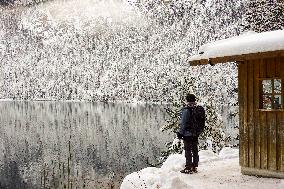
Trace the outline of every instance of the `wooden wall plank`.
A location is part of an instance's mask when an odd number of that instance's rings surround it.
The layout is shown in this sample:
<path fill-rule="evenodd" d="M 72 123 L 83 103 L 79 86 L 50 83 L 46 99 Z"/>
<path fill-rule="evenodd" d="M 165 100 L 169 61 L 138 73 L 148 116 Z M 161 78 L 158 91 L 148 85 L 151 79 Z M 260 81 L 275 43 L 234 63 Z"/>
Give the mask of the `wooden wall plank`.
<path fill-rule="evenodd" d="M 267 68 L 266 70 L 266 61 L 265 63 L 264 59 L 260 59 L 259 61 L 261 62 L 259 62 L 260 66 L 260 77 L 262 78 L 266 78 L 267 74 L 266 73 Z"/>
<path fill-rule="evenodd" d="M 280 57 L 279 59 L 280 63 L 280 76 L 283 77 L 284 77 L 284 69 L 283 71 L 284 67 L 284 57 Z"/>
<path fill-rule="evenodd" d="M 280 59 L 282 58 L 278 57 L 276 58 L 275 69 L 275 77 L 280 77 L 281 75 L 281 71 L 280 66 L 281 64 Z"/>
<path fill-rule="evenodd" d="M 267 58 L 263 60 L 266 62 L 266 71 L 267 69 L 266 77 L 270 78 L 275 77 L 275 63 L 274 58 Z"/>
<path fill-rule="evenodd" d="M 260 119 L 259 117 L 260 123 L 260 131 L 261 139 L 260 143 L 261 155 L 260 159 L 261 161 L 261 167 L 262 169 L 266 169 L 268 168 L 267 159 L 267 134 L 266 117 L 266 112 L 260 112 Z"/>
<path fill-rule="evenodd" d="M 268 169 L 273 170 L 277 170 L 277 159 L 276 152 L 277 154 L 276 147 L 276 141 L 277 137 L 276 133 L 277 129 L 276 112 L 269 112 L 267 118 L 267 126 L 269 130 L 268 139 Z M 267 59 L 267 76 L 272 78 L 276 76 L 276 58 L 271 58 Z"/>
<path fill-rule="evenodd" d="M 277 115 L 277 141 L 276 145 L 277 151 L 276 150 L 277 162 L 277 170 L 281 171 L 282 165 L 282 149 L 284 146 L 282 146 L 282 127 L 284 126 L 282 126 L 283 114 L 282 112 L 278 112 Z"/>
<path fill-rule="evenodd" d="M 280 153 L 280 169 L 283 173 L 284 171 L 284 114 L 283 112 L 279 115 L 281 115 L 279 118 L 278 130 L 280 139 L 278 142 L 279 142 L 280 150 L 279 155 Z M 280 76 L 284 81 L 284 57 L 281 57 L 280 60 Z M 282 86 L 282 93 L 284 96 L 284 86 Z M 284 104 L 284 99 L 282 101 Z M 282 85 L 284 82 L 283 80 Z"/>
<path fill-rule="evenodd" d="M 280 77 L 281 77 L 283 81 L 282 80 L 282 84 L 284 84 L 284 57 L 280 57 L 279 59 L 280 63 L 280 69 L 279 67 L 280 73 Z M 284 85 L 282 85 L 282 93 L 284 97 Z M 282 99 L 283 109 L 284 107 L 284 99 Z"/>
<path fill-rule="evenodd" d="M 263 169 L 267 169 L 267 135 L 266 118 L 266 112 L 260 112 L 259 116 L 259 120 L 260 124 L 259 123 L 260 129 L 260 138 L 261 136 L 260 145 L 260 156 L 261 168 Z M 266 62 L 262 59 L 260 61 L 260 77 L 262 78 L 266 78 L 267 76 L 266 72 L 267 70 Z"/>
<path fill-rule="evenodd" d="M 243 62 L 239 62 L 238 65 L 238 92 L 239 110 L 239 147 L 239 162 L 240 166 L 244 166 L 244 157 L 243 140 L 243 132 L 244 134 L 243 127 L 244 122 L 243 115 L 244 110 L 243 101 L 244 101 L 243 92 L 244 79 L 242 78 L 244 74 L 243 75 L 244 68 L 244 64 Z"/>
<path fill-rule="evenodd" d="M 282 112 L 277 112 L 276 115 L 276 123 L 277 127 L 276 132 L 276 162 L 277 170 L 280 171 L 281 169 L 282 155 L 282 147 L 281 142 L 282 144 L 281 131 L 281 120 L 283 119 L 282 114 Z M 279 57 L 277 58 L 276 59 L 276 63 L 275 67 L 276 67 L 275 73 L 276 77 L 280 77 L 281 79 L 281 58 Z"/>
<path fill-rule="evenodd" d="M 248 61 L 248 66 L 247 73 L 248 71 L 247 92 L 247 107 L 248 105 L 247 114 L 247 120 L 248 141 L 248 146 L 249 156 L 248 154 L 249 162 L 249 167 L 255 168 L 253 167 L 255 166 L 254 163 L 255 156 L 254 147 L 254 113 L 254 60 L 250 60 L 252 61 Z"/>
<path fill-rule="evenodd" d="M 280 169 L 283 173 L 284 171 L 284 114 L 282 111 L 280 119 L 280 124 L 278 125 L 280 125 L 279 129 L 280 133 L 279 132 L 280 140 L 280 145 L 279 145 L 281 150 L 280 151 Z"/>
<path fill-rule="evenodd" d="M 255 167 L 260 169 L 261 168 L 260 153 L 260 147 L 261 147 L 260 143 L 261 137 L 260 133 L 259 116 L 259 110 L 258 112 L 260 101 L 259 103 L 260 97 L 260 92 L 259 81 L 258 79 L 260 75 L 260 61 L 258 60 L 257 59 L 254 63 L 254 121 L 255 119 L 254 123 L 255 141 L 255 150 L 254 148 L 255 154 Z"/>
<path fill-rule="evenodd" d="M 276 137 L 277 139 L 276 132 L 276 113 L 274 112 L 268 112 L 267 115 L 267 119 L 268 137 L 268 169 L 273 170 L 277 170 L 276 161 L 277 160 L 276 155 Z"/>
<path fill-rule="evenodd" d="M 242 62 L 238 64 L 238 71 L 239 83 L 238 81 L 239 89 L 239 111 L 240 117 L 239 115 L 240 123 L 239 127 L 240 145 L 240 157 L 239 161 L 241 166 L 248 167 L 248 153 L 247 126 L 247 62 Z"/>
<path fill-rule="evenodd" d="M 246 167 L 250 166 L 249 165 L 249 138 L 248 121 L 248 94 L 247 96 L 248 90 L 248 62 L 245 62 L 244 75 L 243 74 L 244 80 L 244 86 L 243 84 L 244 90 L 243 89 L 244 101 L 243 103 L 244 107 L 244 115 L 243 113 L 244 121 L 244 131 L 243 135 L 244 143 L 243 141 L 244 151 L 244 162 Z"/>

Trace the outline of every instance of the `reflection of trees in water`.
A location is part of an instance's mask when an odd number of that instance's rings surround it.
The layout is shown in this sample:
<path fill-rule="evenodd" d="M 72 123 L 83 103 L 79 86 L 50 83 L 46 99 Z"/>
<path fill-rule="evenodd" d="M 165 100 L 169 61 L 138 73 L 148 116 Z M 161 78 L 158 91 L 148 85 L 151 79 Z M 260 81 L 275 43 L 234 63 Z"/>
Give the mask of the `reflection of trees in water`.
<path fill-rule="evenodd" d="M 49 1 L 51 0 L 1 0 L 0 2 L 0 6 L 6 6 L 17 5 L 30 6 L 42 3 Z"/>
<path fill-rule="evenodd" d="M 163 123 L 165 119 L 164 114 L 159 106 L 142 105 L 134 106 L 122 104 L 112 104 L 65 102 L 0 102 L 0 121 L 1 133 L 0 146 L 5 147 L 5 158 L 0 155 L 0 164 L 7 166 L 6 159 L 16 162 L 19 171 L 14 175 L 24 179 L 26 183 L 37 185 L 40 183 L 39 175 L 41 175 L 45 163 L 49 166 L 54 166 L 64 162 L 66 166 L 69 153 L 68 150 L 68 142 L 71 136 L 71 174 L 76 175 L 80 175 L 93 180 L 113 180 L 120 181 L 121 177 L 128 173 L 146 167 L 148 159 L 154 161 L 159 155 L 160 150 L 169 137 L 159 131 L 159 128 Z M 0 171 L 8 171 L 6 167 L 2 166 Z"/>
<path fill-rule="evenodd" d="M 0 5 L 7 6 L 14 3 L 16 1 L 14 0 L 2 0 L 1 2 L 0 0 Z"/>
<path fill-rule="evenodd" d="M 0 188 L 3 189 L 16 189 L 20 188 L 25 189 L 23 188 L 28 188 L 32 189 L 32 186 L 27 186 L 29 185 L 25 182 L 20 174 L 19 166 L 17 162 L 13 161 L 10 161 L 6 159 L 4 159 L 3 166 L 1 166 L 0 173 Z"/>

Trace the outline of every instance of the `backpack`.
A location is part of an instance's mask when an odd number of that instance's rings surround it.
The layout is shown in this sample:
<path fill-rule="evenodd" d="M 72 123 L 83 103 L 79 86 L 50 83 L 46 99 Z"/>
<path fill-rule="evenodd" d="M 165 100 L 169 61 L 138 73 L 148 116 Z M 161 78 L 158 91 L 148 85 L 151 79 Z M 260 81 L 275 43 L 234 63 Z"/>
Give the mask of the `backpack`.
<path fill-rule="evenodd" d="M 204 131 L 205 127 L 205 111 L 203 107 L 201 106 L 195 106 L 193 107 L 186 107 L 186 109 L 190 110 L 188 111 L 189 115 L 189 120 L 187 124 L 186 125 L 186 130 L 190 131 L 192 134 L 198 136 Z"/>

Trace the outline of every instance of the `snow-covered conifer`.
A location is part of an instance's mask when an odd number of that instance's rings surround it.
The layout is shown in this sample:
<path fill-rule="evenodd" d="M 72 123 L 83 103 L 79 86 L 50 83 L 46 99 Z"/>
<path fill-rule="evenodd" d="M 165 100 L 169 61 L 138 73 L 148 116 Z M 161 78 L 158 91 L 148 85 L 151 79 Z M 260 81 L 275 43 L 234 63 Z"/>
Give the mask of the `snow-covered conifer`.
<path fill-rule="evenodd" d="M 273 31 L 273 30 L 284 29 L 284 2 L 281 0 L 249 0 L 244 3 L 245 11 L 245 13 L 243 17 L 243 24 L 244 30 L 250 30 L 258 32 Z"/>

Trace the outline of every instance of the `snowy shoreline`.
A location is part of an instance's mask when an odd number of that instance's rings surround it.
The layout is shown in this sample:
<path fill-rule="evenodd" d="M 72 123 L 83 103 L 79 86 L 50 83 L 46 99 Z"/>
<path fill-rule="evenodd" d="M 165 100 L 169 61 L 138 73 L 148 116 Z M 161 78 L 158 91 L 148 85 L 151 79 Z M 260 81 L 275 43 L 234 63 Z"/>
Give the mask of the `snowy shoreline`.
<path fill-rule="evenodd" d="M 213 153 L 212 151 L 205 150 L 199 152 L 200 162 L 197 174 L 181 174 L 179 171 L 184 168 L 185 159 L 183 154 L 173 154 L 164 162 L 161 168 L 149 167 L 133 173 L 125 177 L 121 185 L 120 189 L 146 189 L 144 188 L 151 189 L 216 189 L 214 188 L 223 189 L 233 188 L 244 189 L 256 189 L 260 188 L 279 189 L 284 189 L 284 180 L 271 178 L 262 178 L 251 176 L 242 175 L 240 170 L 238 157 L 239 153 L 239 149 L 224 148 L 218 155 Z"/>

